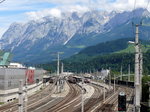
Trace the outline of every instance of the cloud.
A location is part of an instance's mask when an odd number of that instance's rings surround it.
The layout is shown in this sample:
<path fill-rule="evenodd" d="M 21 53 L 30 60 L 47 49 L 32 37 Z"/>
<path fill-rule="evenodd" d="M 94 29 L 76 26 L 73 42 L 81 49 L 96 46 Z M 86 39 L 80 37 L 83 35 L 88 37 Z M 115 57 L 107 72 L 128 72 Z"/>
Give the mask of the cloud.
<path fill-rule="evenodd" d="M 66 6 L 62 6 L 58 8 L 64 12 L 79 12 L 80 13 L 85 12 L 90 10 L 89 7 L 80 5 L 70 5 Z"/>
<path fill-rule="evenodd" d="M 37 0 L 40 1 L 44 1 L 48 3 L 59 4 L 63 5 L 76 4 L 83 4 L 90 3 L 88 2 L 92 0 Z"/>
<path fill-rule="evenodd" d="M 134 3 L 135 1 L 133 0 L 117 0 L 114 2 L 109 3 L 107 4 L 109 5 L 105 4 L 106 10 L 113 10 L 126 11 L 130 11 L 134 9 Z M 148 0 L 136 0 L 136 1 L 135 8 L 140 8 L 138 7 L 145 8 L 147 6 Z"/>
<path fill-rule="evenodd" d="M 41 19 L 43 17 L 50 16 L 54 17 L 61 18 L 62 11 L 63 12 L 77 12 L 82 13 L 90 10 L 89 9 L 89 8 L 85 6 L 77 5 L 69 5 L 66 7 L 67 6 L 56 7 L 58 8 L 45 9 L 40 11 L 36 11 L 26 12 L 25 14 L 27 15 L 28 19 L 33 20 Z"/>
<path fill-rule="evenodd" d="M 56 8 L 51 8 L 53 9 L 47 9 L 40 11 L 33 11 L 25 13 L 28 17 L 30 19 L 35 19 L 33 20 L 39 19 L 46 16 L 51 16 L 60 18 L 61 16 L 61 11 L 60 10 Z"/>
<path fill-rule="evenodd" d="M 67 8 L 72 6 L 76 6 L 89 7 L 95 9 L 112 10 L 132 10 L 134 5 L 134 0 L 7 0 L 1 4 L 0 5 L 0 11 L 3 10 L 34 10 L 38 11 L 42 9 L 44 9 L 44 4 L 53 4 L 57 7 L 49 7 L 50 8 L 65 7 Z M 136 7 L 146 7 L 148 0 L 136 0 Z M 41 5 L 41 8 L 39 8 L 40 6 Z M 45 7 L 46 8 L 48 8 L 48 7 Z M 42 6 L 43 5 L 43 7 Z"/>
<path fill-rule="evenodd" d="M 0 22 L 3 23 L 8 24 L 4 26 L 6 27 L 7 25 L 13 23 L 11 22 L 25 21 L 29 20 L 26 18 L 33 19 L 39 19 L 45 16 L 48 16 L 61 17 L 61 13 L 65 11 L 69 11 L 74 12 L 72 11 L 84 12 L 90 10 L 90 9 L 112 11 L 112 10 L 125 11 L 133 10 L 134 4 L 134 0 L 7 0 L 1 4 L 0 5 L 0 13 L 1 17 L 7 18 L 5 19 L 1 19 Z M 136 0 L 136 8 L 142 7 L 144 8 L 146 7 L 149 0 Z M 3 30 L 3 25 L 0 24 L 0 26 Z M 148 8 L 149 10 L 150 12 L 150 3 Z M 11 17 L 13 15 L 16 17 Z M 8 20 L 7 23 L 5 20 Z M 11 11 L 11 15 L 10 13 Z"/>
<path fill-rule="evenodd" d="M 43 1 L 44 1 L 51 4 L 56 4 L 56 6 L 60 8 L 60 10 L 64 11 L 65 10 L 73 10 L 77 11 L 77 10 L 79 11 L 91 9 L 100 10 L 113 11 L 111 10 L 125 11 L 129 11 L 133 10 L 134 6 L 134 4 L 135 0 L 42 0 Z M 136 0 L 136 5 L 135 5 L 136 7 L 134 8 L 138 8 L 140 7 L 145 8 L 147 5 L 149 0 Z M 150 3 L 148 9 L 150 12 Z M 40 0 L 38 0 L 40 1 L 42 1 Z"/>

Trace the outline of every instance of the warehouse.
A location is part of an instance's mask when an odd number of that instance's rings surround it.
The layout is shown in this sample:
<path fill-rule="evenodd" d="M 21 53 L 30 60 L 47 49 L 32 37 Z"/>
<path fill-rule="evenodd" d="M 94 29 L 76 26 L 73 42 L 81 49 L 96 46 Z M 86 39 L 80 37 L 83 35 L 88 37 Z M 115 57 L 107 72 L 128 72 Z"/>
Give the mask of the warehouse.
<path fill-rule="evenodd" d="M 0 102 L 8 102 L 14 100 L 18 98 L 18 94 L 19 80 L 23 80 L 24 86 L 26 81 L 26 75 L 27 77 L 28 93 L 29 94 L 34 94 L 32 93 L 38 90 L 39 90 L 42 85 L 42 82 L 44 70 L 40 69 L 35 69 L 19 68 L 0 68 Z"/>

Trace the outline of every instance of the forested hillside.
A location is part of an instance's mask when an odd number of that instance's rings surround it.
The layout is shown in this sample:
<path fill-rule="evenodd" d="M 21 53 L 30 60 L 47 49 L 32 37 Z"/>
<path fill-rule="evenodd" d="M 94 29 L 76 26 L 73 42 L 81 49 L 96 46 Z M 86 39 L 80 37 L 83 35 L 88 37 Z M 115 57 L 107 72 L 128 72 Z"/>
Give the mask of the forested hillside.
<path fill-rule="evenodd" d="M 123 72 L 127 72 L 129 63 L 131 67 L 131 72 L 134 72 L 134 46 L 127 43 L 127 42 L 132 39 L 120 39 L 114 41 L 102 43 L 95 46 L 92 46 L 85 49 L 80 52 L 80 53 L 63 60 L 60 62 L 63 62 L 65 67 L 63 68 L 66 70 L 68 70 L 74 72 L 88 72 L 92 71 L 93 72 L 97 70 L 106 69 L 111 68 L 111 70 L 120 72 L 121 65 L 123 68 Z M 150 74 L 150 57 L 149 42 L 141 41 L 142 45 L 143 53 L 143 57 L 144 57 L 143 61 L 144 74 Z M 53 73 L 56 69 L 56 62 L 51 62 L 53 63 L 43 65 L 43 67 L 52 71 Z M 111 44 L 111 48 L 110 46 Z"/>

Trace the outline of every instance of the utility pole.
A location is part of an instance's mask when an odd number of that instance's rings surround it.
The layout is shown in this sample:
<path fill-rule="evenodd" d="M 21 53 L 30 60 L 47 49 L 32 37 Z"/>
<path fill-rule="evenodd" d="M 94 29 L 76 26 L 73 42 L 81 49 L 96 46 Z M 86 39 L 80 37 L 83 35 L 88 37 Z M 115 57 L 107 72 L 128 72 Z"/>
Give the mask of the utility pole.
<path fill-rule="evenodd" d="M 120 79 L 122 82 L 122 74 L 123 76 L 122 71 L 122 64 L 121 67 L 120 73 L 121 75 Z"/>
<path fill-rule="evenodd" d="M 139 56 L 140 70 L 140 91 L 141 95 L 140 95 L 142 99 L 142 80 L 143 74 L 142 76 L 143 70 L 143 58 L 142 49 L 140 45 L 139 48 L 139 54 L 140 52 Z"/>
<path fill-rule="evenodd" d="M 103 87 L 103 102 L 105 102 L 105 84 Z"/>
<path fill-rule="evenodd" d="M 84 85 L 84 81 L 83 72 L 82 74 L 82 96 L 81 94 L 82 98 L 81 105 L 82 109 L 81 107 L 81 112 L 84 112 L 84 95 L 83 97 L 84 92 L 83 83 Z"/>
<path fill-rule="evenodd" d="M 109 66 L 109 92 L 111 88 L 111 70 Z"/>
<path fill-rule="evenodd" d="M 140 103 L 141 95 L 140 97 L 141 93 L 140 94 L 141 91 L 141 80 L 140 76 L 142 73 L 140 70 L 141 67 L 139 66 L 141 65 L 140 62 L 140 55 L 139 40 L 139 36 L 138 38 L 139 34 L 139 25 L 138 24 L 134 25 L 136 26 L 136 30 L 135 43 L 135 78 L 134 76 L 135 81 L 134 86 L 135 84 L 135 97 L 134 101 L 135 107 L 135 112 L 140 112 Z"/>
<path fill-rule="evenodd" d="M 63 72 L 64 66 L 63 68 L 63 64 L 62 62 L 61 71 L 61 90 L 63 90 L 64 81 L 63 79 L 64 75 L 63 77 Z"/>
<path fill-rule="evenodd" d="M 56 90 L 58 94 L 59 90 L 59 51 L 57 54 L 57 79 L 58 77 L 57 82 L 57 90 Z"/>
<path fill-rule="evenodd" d="M 61 74 L 63 74 L 63 71 L 64 67 L 62 62 L 61 70 Z"/>
<path fill-rule="evenodd" d="M 27 103 L 28 99 L 27 94 L 27 84 L 28 74 L 27 72 L 25 79 L 25 92 L 24 90 L 25 94 L 25 100 L 24 98 L 25 106 L 24 109 L 25 107 L 25 112 L 27 112 Z"/>
<path fill-rule="evenodd" d="M 115 93 L 115 88 L 116 90 L 115 85 L 115 73 L 114 76 L 114 95 Z"/>
<path fill-rule="evenodd" d="M 128 66 L 128 81 L 130 81 L 130 63 Z"/>
<path fill-rule="evenodd" d="M 19 112 L 23 112 L 23 81 L 21 79 L 19 82 L 19 93 L 18 91 L 19 97 L 19 101 L 18 108 Z"/>

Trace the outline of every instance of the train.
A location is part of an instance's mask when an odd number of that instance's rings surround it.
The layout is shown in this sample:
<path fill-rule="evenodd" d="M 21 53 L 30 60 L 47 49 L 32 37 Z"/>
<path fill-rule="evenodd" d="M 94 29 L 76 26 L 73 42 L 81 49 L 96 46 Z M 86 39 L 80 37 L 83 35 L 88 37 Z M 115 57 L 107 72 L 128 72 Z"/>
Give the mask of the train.
<path fill-rule="evenodd" d="M 54 83 L 56 79 L 55 77 L 51 77 L 49 81 L 49 83 Z"/>
<path fill-rule="evenodd" d="M 75 84 L 76 82 L 77 84 L 77 80 L 76 77 L 70 76 L 68 78 L 68 82 L 71 83 Z"/>
<path fill-rule="evenodd" d="M 56 77 L 52 77 L 48 76 L 49 77 L 43 77 L 43 83 L 48 83 L 46 82 L 53 83 L 54 83 L 56 79 Z"/>
<path fill-rule="evenodd" d="M 84 83 L 90 83 L 90 79 L 85 78 L 84 81 Z"/>
<path fill-rule="evenodd" d="M 116 82 L 115 80 L 116 84 L 125 85 L 130 87 L 134 87 L 134 82 L 128 81 L 116 80 Z"/>
<path fill-rule="evenodd" d="M 130 87 L 134 87 L 134 82 L 128 81 L 116 80 L 115 79 L 115 83 L 120 85 L 124 85 Z M 108 83 L 110 82 L 106 79 L 105 82 Z M 114 80 L 111 80 L 111 83 L 114 83 Z"/>
<path fill-rule="evenodd" d="M 120 92 L 118 96 L 118 112 L 126 112 L 126 96 L 125 92 Z"/>
<path fill-rule="evenodd" d="M 68 82 L 76 84 L 74 83 L 77 83 L 82 82 L 82 78 L 80 77 L 73 76 L 69 76 L 68 78 Z M 84 83 L 90 83 L 90 80 L 86 78 L 84 78 Z"/>

